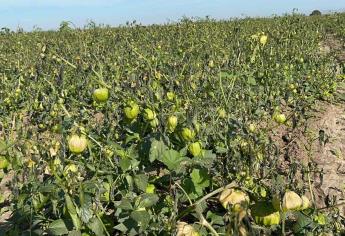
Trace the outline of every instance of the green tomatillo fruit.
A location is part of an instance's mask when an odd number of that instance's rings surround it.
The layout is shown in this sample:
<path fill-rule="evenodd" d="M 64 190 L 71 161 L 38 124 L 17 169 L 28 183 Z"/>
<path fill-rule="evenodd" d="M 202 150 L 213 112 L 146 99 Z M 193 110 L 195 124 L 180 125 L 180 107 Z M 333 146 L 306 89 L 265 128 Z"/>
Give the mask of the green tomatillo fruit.
<path fill-rule="evenodd" d="M 145 108 L 147 109 L 144 109 L 144 113 L 143 116 L 145 120 L 150 121 L 155 119 L 156 117 L 156 113 L 150 109 L 149 108 Z"/>
<path fill-rule="evenodd" d="M 99 89 L 95 89 L 93 93 L 93 99 L 97 102 L 106 102 L 108 100 L 109 96 L 109 92 L 107 88 L 97 88 Z"/>
<path fill-rule="evenodd" d="M 149 121 L 151 127 L 156 128 L 159 124 L 159 120 L 157 118 L 153 118 L 155 119 Z"/>
<path fill-rule="evenodd" d="M 178 122 L 178 118 L 175 116 L 169 116 L 167 122 L 167 126 L 168 130 L 170 133 L 174 132 L 174 131 L 177 126 Z"/>
<path fill-rule="evenodd" d="M 219 200 L 223 207 L 226 208 L 231 205 L 231 209 L 235 212 L 239 212 L 241 211 L 243 207 L 248 205 L 250 200 L 247 194 L 244 192 L 240 190 L 234 189 L 226 189 L 220 194 L 219 199 Z"/>
<path fill-rule="evenodd" d="M 148 184 L 146 188 L 146 191 L 144 192 L 149 193 L 154 193 L 155 191 L 155 185 L 153 184 Z"/>
<path fill-rule="evenodd" d="M 172 100 L 173 102 L 176 96 L 174 92 L 167 92 L 166 94 L 168 101 L 172 102 Z"/>
<path fill-rule="evenodd" d="M 135 102 L 133 101 L 132 101 L 128 102 L 128 103 L 124 109 L 125 117 L 130 120 L 132 120 L 136 119 L 140 111 L 139 105 Z"/>
<path fill-rule="evenodd" d="M 286 212 L 286 211 L 295 210 L 299 210 L 303 205 L 303 201 L 301 197 L 296 193 L 292 191 L 287 191 L 284 196 L 283 198 L 282 205 L 282 210 Z"/>
<path fill-rule="evenodd" d="M 273 117 L 276 122 L 280 124 L 284 124 L 286 121 L 286 116 L 283 114 L 275 114 L 274 117 Z"/>
<path fill-rule="evenodd" d="M 202 147 L 200 142 L 196 142 L 189 144 L 188 149 L 189 153 L 194 157 L 200 156 L 200 155 L 202 151 Z"/>
<path fill-rule="evenodd" d="M 81 153 L 86 149 L 87 145 L 87 140 L 85 136 L 72 135 L 69 139 L 68 142 L 69 149 L 72 153 L 79 154 Z"/>
<path fill-rule="evenodd" d="M 195 132 L 192 130 L 188 128 L 183 128 L 181 134 L 183 139 L 188 142 L 188 141 L 192 141 L 193 140 L 195 136 Z"/>
<path fill-rule="evenodd" d="M 280 222 L 280 215 L 279 211 L 275 210 L 272 204 L 273 203 L 261 201 L 254 204 L 251 208 L 251 213 L 255 220 L 257 224 L 263 225 L 266 226 L 278 225 Z"/>
<path fill-rule="evenodd" d="M 9 162 L 8 161 L 4 156 L 0 156 L 0 169 L 5 169 L 9 166 Z"/>

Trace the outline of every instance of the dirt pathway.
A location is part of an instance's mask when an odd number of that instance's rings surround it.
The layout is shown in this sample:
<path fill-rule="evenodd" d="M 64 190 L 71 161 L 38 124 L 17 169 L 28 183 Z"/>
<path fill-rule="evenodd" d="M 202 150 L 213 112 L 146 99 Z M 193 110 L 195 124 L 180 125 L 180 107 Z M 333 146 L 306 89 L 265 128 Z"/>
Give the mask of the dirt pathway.
<path fill-rule="evenodd" d="M 282 158 L 287 157 L 292 159 L 282 161 L 281 166 L 282 172 L 286 172 L 289 168 L 291 161 L 302 163 L 306 166 L 310 162 L 317 166 L 312 171 L 311 182 L 311 186 L 316 206 L 320 208 L 328 207 L 333 205 L 345 203 L 345 84 L 340 84 L 335 97 L 337 102 L 318 101 L 313 110 L 308 112 L 309 119 L 305 123 L 304 127 L 292 131 L 287 128 L 278 129 L 272 137 L 284 151 Z M 320 53 L 326 56 L 334 56 L 338 62 L 337 71 L 338 75 L 342 73 L 340 64 L 345 63 L 345 46 L 343 41 L 336 39 L 334 35 L 328 35 L 324 42 L 320 43 Z M 345 216 L 345 205 L 341 205 L 339 208 L 341 215 Z M 289 135 L 291 141 L 288 143 L 284 142 L 282 137 Z"/>
<path fill-rule="evenodd" d="M 332 104 L 323 102 L 318 104 L 318 110 L 323 112 L 317 113 L 315 118 L 310 120 L 310 124 L 307 131 L 308 135 L 311 139 L 311 143 L 309 143 L 310 150 L 309 154 L 312 161 L 316 163 L 318 168 L 322 171 L 322 175 L 316 174 L 314 176 L 314 193 L 319 204 L 323 207 L 329 204 L 338 204 L 345 201 L 345 103 Z M 345 215 L 345 207 L 341 207 L 342 215 Z M 306 149 L 303 154 L 308 154 Z"/>

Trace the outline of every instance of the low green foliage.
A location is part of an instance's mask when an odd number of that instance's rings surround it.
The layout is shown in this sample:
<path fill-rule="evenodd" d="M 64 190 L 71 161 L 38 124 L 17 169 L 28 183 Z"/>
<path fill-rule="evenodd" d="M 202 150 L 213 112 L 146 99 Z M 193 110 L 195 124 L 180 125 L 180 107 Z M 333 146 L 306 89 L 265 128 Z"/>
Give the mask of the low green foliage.
<path fill-rule="evenodd" d="M 58 32 L 1 32 L 0 41 L 0 179 L 9 173 L 15 176 L 11 184 L 10 209 L 13 213 L 5 230 L 8 235 L 170 235 L 176 231 L 181 235 L 234 234 L 250 234 L 292 232 L 299 234 L 330 232 L 339 233 L 345 221 L 338 216 L 324 213 L 314 207 L 301 211 L 288 212 L 281 222 L 278 213 L 273 212 L 272 218 L 258 218 L 256 222 L 249 209 L 258 202 L 270 204 L 274 195 L 283 195 L 288 188 L 301 195 L 309 190 L 308 173 L 318 170 L 310 163 L 306 167 L 291 157 L 287 175 L 278 168 L 284 153 L 270 136 L 277 127 L 295 129 L 306 116 L 306 111 L 319 99 L 332 99 L 337 86 L 336 63 L 333 57 L 320 54 L 319 44 L 330 30 L 344 37 L 345 15 L 339 14 L 311 17 L 295 15 L 269 19 L 248 19 L 224 21 L 184 19 L 174 24 L 146 26 L 132 24 L 117 28 L 88 26 L 84 29 L 72 29 L 65 21 Z M 250 200 L 248 204 L 224 208 L 217 198 L 224 186 L 240 188 Z M 69 139 L 73 134 L 75 138 L 69 146 Z"/>

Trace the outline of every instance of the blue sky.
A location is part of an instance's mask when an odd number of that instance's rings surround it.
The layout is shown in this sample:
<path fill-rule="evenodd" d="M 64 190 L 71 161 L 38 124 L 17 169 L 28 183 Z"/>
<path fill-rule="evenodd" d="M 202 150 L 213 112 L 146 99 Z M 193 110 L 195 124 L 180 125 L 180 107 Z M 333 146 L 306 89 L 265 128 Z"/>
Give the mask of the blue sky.
<path fill-rule="evenodd" d="M 15 30 L 19 26 L 27 30 L 31 30 L 35 26 L 45 29 L 55 29 L 59 27 L 60 22 L 64 20 L 73 22 L 77 26 L 83 26 L 90 20 L 100 23 L 115 25 L 124 24 L 128 21 L 136 20 L 144 24 L 161 23 L 177 20 L 184 16 L 192 17 L 193 16 L 204 17 L 208 15 L 214 18 L 222 19 L 231 17 L 252 16 L 269 16 L 275 14 L 291 13 L 294 8 L 298 8 L 298 12 L 305 13 L 310 13 L 313 9 L 318 9 L 322 11 L 337 11 L 345 9 L 345 0 L 169 0 L 62 0 L 0 0 L 0 27 L 7 27 Z"/>

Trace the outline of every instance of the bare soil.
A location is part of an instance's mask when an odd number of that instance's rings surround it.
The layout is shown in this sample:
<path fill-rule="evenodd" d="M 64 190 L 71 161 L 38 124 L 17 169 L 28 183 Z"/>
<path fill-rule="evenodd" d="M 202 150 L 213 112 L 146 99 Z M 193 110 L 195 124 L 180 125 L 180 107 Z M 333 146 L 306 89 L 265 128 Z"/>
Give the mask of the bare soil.
<path fill-rule="evenodd" d="M 287 127 L 278 127 L 272 135 L 272 139 L 278 144 L 283 151 L 280 163 L 280 171 L 287 173 L 291 163 L 296 161 L 307 167 L 310 162 L 314 164 L 308 168 L 312 168 L 311 173 L 313 173 L 310 177 L 310 189 L 315 200 L 315 204 L 317 208 L 325 208 L 337 205 L 341 215 L 345 216 L 345 84 L 340 84 L 335 97 L 336 102 L 320 101 L 316 103 L 313 110 L 308 112 L 308 118 L 302 127 L 294 130 Z M 345 63 L 345 45 L 343 41 L 330 34 L 326 38 L 320 45 L 320 53 L 326 56 L 334 56 L 338 62 L 337 71 L 338 75 L 342 73 L 340 64 Z M 296 179 L 301 176 L 295 176 Z"/>

